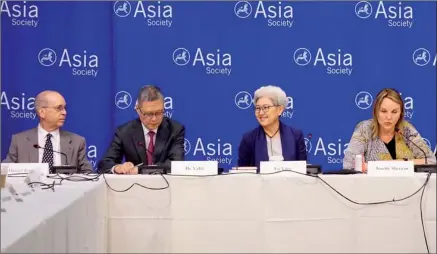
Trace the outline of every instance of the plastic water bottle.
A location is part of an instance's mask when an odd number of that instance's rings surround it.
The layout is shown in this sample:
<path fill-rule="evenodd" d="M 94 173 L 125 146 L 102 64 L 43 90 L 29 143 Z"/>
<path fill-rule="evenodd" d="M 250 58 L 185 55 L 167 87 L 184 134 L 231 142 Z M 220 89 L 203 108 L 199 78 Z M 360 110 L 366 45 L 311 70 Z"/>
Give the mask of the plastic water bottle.
<path fill-rule="evenodd" d="M 355 171 L 363 172 L 362 171 L 362 166 L 363 158 L 361 154 L 357 154 L 355 157 Z"/>

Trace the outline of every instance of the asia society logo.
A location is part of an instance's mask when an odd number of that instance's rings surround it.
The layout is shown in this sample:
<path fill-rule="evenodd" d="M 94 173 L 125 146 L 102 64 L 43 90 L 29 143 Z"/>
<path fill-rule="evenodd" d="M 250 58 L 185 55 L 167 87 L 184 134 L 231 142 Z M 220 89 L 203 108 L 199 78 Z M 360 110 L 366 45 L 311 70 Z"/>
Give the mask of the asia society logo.
<path fill-rule="evenodd" d="M 238 108 L 243 109 L 247 109 L 250 107 L 251 107 L 253 100 L 251 94 L 245 91 L 241 91 L 237 93 L 234 99 L 235 104 Z"/>
<path fill-rule="evenodd" d="M 132 102 L 132 98 L 130 94 L 131 93 L 129 93 L 125 91 L 120 91 L 116 94 L 115 99 L 115 104 L 118 108 L 123 109 L 129 108 Z"/>
<path fill-rule="evenodd" d="M 365 19 L 370 17 L 373 11 L 372 6 L 369 2 L 365 1 L 359 1 L 355 6 L 355 11 L 356 15 L 360 18 Z"/>
<path fill-rule="evenodd" d="M 313 55 L 309 49 L 305 48 L 299 48 L 294 51 L 293 58 L 295 64 L 303 67 L 311 64 L 313 68 L 321 67 L 326 69 L 326 74 L 331 75 L 346 75 L 350 76 L 353 71 L 353 58 L 352 53 L 345 52 L 343 49 L 337 49 L 335 53 L 335 51 L 329 51 L 322 48 L 318 48 L 314 58 L 312 57 Z"/>
<path fill-rule="evenodd" d="M 212 50 L 206 50 L 201 48 L 197 48 L 194 54 L 190 54 L 189 50 L 185 48 L 178 48 L 173 51 L 172 58 L 175 65 L 180 66 L 186 66 L 199 67 L 205 70 L 206 74 L 211 75 L 223 75 L 230 76 L 232 72 L 232 55 L 228 52 L 224 52 L 220 49 Z"/>
<path fill-rule="evenodd" d="M 37 116 L 35 110 L 35 97 L 26 95 L 24 91 L 20 95 L 16 96 L 9 94 L 5 91 L 1 91 L 1 106 L 7 109 L 10 113 L 10 117 L 13 119 L 35 119 Z"/>
<path fill-rule="evenodd" d="M 200 160 L 217 161 L 222 164 L 231 164 L 232 160 L 232 144 L 227 142 L 222 142 L 219 137 L 216 142 L 209 142 L 199 137 L 191 143 L 188 139 L 184 138 L 184 151 L 185 155 L 189 154 L 200 159 Z"/>
<path fill-rule="evenodd" d="M 312 149 L 312 145 L 311 141 L 307 138 L 304 138 L 305 142 L 306 150 L 307 153 L 310 153 Z"/>
<path fill-rule="evenodd" d="M 357 107 L 364 110 L 367 109 L 372 106 L 373 102 L 373 98 L 371 94 L 365 91 L 362 91 L 358 93 L 355 98 L 355 103 Z"/>
<path fill-rule="evenodd" d="M 432 58 L 431 54 L 430 53 L 427 49 L 423 48 L 418 48 L 413 52 L 412 59 L 415 64 L 419 66 L 425 66 L 429 64 L 431 62 Z M 436 66 L 437 53 L 434 57 L 432 66 Z"/>
<path fill-rule="evenodd" d="M 191 149 L 191 144 L 188 139 L 185 138 L 184 141 L 184 150 L 186 156 L 190 151 Z"/>
<path fill-rule="evenodd" d="M 133 1 L 133 7 L 129 1 L 116 1 L 113 6 L 113 10 L 116 16 L 123 18 L 128 17 L 132 12 L 134 19 L 138 17 L 143 18 L 148 26 L 153 27 L 171 27 L 172 25 L 173 9 L 171 5 L 167 4 L 161 4 L 161 1 L 154 2 L 138 1 Z"/>
<path fill-rule="evenodd" d="M 78 51 L 72 51 L 65 48 L 62 50 L 61 54 L 57 54 L 56 51 L 50 48 L 45 48 L 40 50 L 37 56 L 40 64 L 45 67 L 50 67 L 52 66 L 62 68 L 69 68 L 74 76 L 89 76 L 96 77 L 99 72 L 99 59 L 97 55 L 89 52 L 88 50 Z M 57 56 L 60 55 L 60 57 Z"/>
<path fill-rule="evenodd" d="M 361 19 L 367 19 L 371 18 L 375 19 L 381 19 L 387 21 L 387 25 L 390 27 L 398 27 L 411 28 L 414 22 L 413 19 L 413 8 L 400 1 L 399 2 L 389 1 L 386 2 L 382 1 L 377 1 L 378 5 L 375 11 L 374 10 L 371 3 L 368 1 L 359 1 L 355 6 L 355 14 Z"/>
<path fill-rule="evenodd" d="M 12 26 L 37 27 L 39 22 L 39 13 L 38 6 L 30 3 L 26 3 L 26 1 L 18 2 L 20 1 L 0 1 L 0 16 L 4 16 L 10 18 L 12 22 Z"/>
<path fill-rule="evenodd" d="M 246 19 L 253 16 L 253 19 L 263 19 L 267 21 L 267 26 L 272 27 L 285 27 L 290 28 L 294 25 L 293 12 L 293 7 L 287 2 L 283 3 L 280 1 L 262 1 L 252 2 L 254 6 L 248 1 L 238 1 L 234 6 L 234 12 L 237 17 L 242 19 Z"/>

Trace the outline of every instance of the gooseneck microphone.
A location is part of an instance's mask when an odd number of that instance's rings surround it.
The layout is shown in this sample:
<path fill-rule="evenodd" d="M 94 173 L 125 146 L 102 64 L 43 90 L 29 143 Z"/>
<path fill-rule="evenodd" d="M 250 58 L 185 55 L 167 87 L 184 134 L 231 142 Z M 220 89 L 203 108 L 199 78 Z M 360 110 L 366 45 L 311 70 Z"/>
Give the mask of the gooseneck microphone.
<path fill-rule="evenodd" d="M 425 157 L 424 156 L 425 160 L 425 164 L 429 164 L 427 162 L 427 156 L 424 150 L 414 142 L 410 140 L 407 136 L 402 133 L 399 128 L 395 128 L 395 132 L 400 134 L 404 137 L 411 143 L 415 146 L 423 153 Z M 414 137 L 418 135 L 419 134 L 414 134 L 410 136 L 410 137 Z"/>
<path fill-rule="evenodd" d="M 139 146 L 143 148 L 148 152 L 146 153 L 150 153 L 153 157 L 153 153 L 147 148 L 143 142 L 140 141 L 136 144 Z M 147 161 L 147 158 L 146 159 Z"/>
<path fill-rule="evenodd" d="M 37 144 L 34 144 L 33 146 L 34 148 L 46 150 L 54 152 L 62 155 L 66 157 L 65 158 L 66 165 L 70 165 L 68 163 L 68 159 L 66 154 L 62 152 L 56 151 L 52 149 L 47 149 L 49 148 L 42 147 Z"/>

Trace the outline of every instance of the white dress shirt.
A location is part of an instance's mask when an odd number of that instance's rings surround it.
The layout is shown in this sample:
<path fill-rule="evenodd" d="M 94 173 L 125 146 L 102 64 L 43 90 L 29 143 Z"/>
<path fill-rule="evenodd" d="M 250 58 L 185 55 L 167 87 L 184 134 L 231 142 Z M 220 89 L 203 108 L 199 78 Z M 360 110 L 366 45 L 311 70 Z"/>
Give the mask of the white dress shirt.
<path fill-rule="evenodd" d="M 53 134 L 52 135 L 51 140 L 53 148 L 53 151 L 55 151 L 61 152 L 60 147 L 60 136 L 59 129 L 49 133 Z M 45 131 L 39 124 L 37 128 L 38 130 L 38 143 L 40 147 L 44 147 L 45 149 L 45 145 L 47 137 L 46 137 L 49 132 Z M 61 154 L 54 152 L 53 152 L 53 156 L 54 162 L 53 160 L 53 165 L 56 166 L 62 165 L 61 160 Z M 45 150 L 41 148 L 39 148 L 39 163 L 43 163 L 42 162 L 43 155 Z"/>
<path fill-rule="evenodd" d="M 155 148 L 156 141 L 155 143 L 157 134 L 157 129 L 153 129 L 151 130 L 147 129 L 142 123 L 142 126 L 145 138 L 145 143 L 146 143 L 145 145 L 147 149 L 148 149 L 148 148 L 150 141 L 149 131 L 151 131 L 155 132 L 155 135 L 153 137 L 153 144 Z"/>

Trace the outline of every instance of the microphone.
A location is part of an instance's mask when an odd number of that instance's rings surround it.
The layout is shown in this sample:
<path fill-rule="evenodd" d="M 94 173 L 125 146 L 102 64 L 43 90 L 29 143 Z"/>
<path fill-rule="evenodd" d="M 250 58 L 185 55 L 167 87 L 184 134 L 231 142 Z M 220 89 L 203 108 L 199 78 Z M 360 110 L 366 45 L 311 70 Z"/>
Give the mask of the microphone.
<path fill-rule="evenodd" d="M 138 166 L 139 175 L 140 174 L 167 174 L 169 171 L 170 173 L 170 168 L 168 166 L 164 165 L 158 165 L 160 164 L 152 165 L 146 165 L 142 164 L 144 165 Z M 139 141 L 138 143 L 137 141 L 137 145 L 143 148 L 149 153 L 153 156 L 153 152 L 152 152 L 147 148 L 143 142 Z"/>
<path fill-rule="evenodd" d="M 415 146 L 423 153 L 425 157 L 424 156 L 425 160 L 425 164 L 429 164 L 427 162 L 427 157 L 425 151 L 414 142 L 409 139 L 409 137 L 405 136 L 400 130 L 399 128 L 395 128 L 395 132 L 400 134 L 404 137 L 411 143 Z M 417 133 L 413 135 L 410 136 L 416 137 L 419 134 Z"/>
<path fill-rule="evenodd" d="M 147 148 L 143 142 L 139 141 L 137 144 L 137 145 L 142 147 L 143 148 L 149 153 L 153 156 L 153 152 L 152 152 Z"/>
<path fill-rule="evenodd" d="M 52 166 L 49 170 L 53 173 L 69 174 L 73 174 L 76 173 L 77 169 L 77 167 L 68 164 L 68 158 L 66 154 L 62 152 L 53 150 L 54 149 L 50 149 L 43 147 L 39 146 L 38 144 L 34 144 L 33 147 L 37 149 L 41 149 L 51 151 L 62 155 L 66 157 L 65 158 L 66 165 L 56 166 Z"/>
<path fill-rule="evenodd" d="M 68 161 L 67 156 L 65 153 L 53 150 L 54 149 L 50 149 L 43 147 L 39 146 L 38 144 L 34 144 L 33 147 L 39 149 L 37 148 L 41 149 L 51 151 L 62 155 L 65 156 L 66 165 L 68 165 Z"/>

